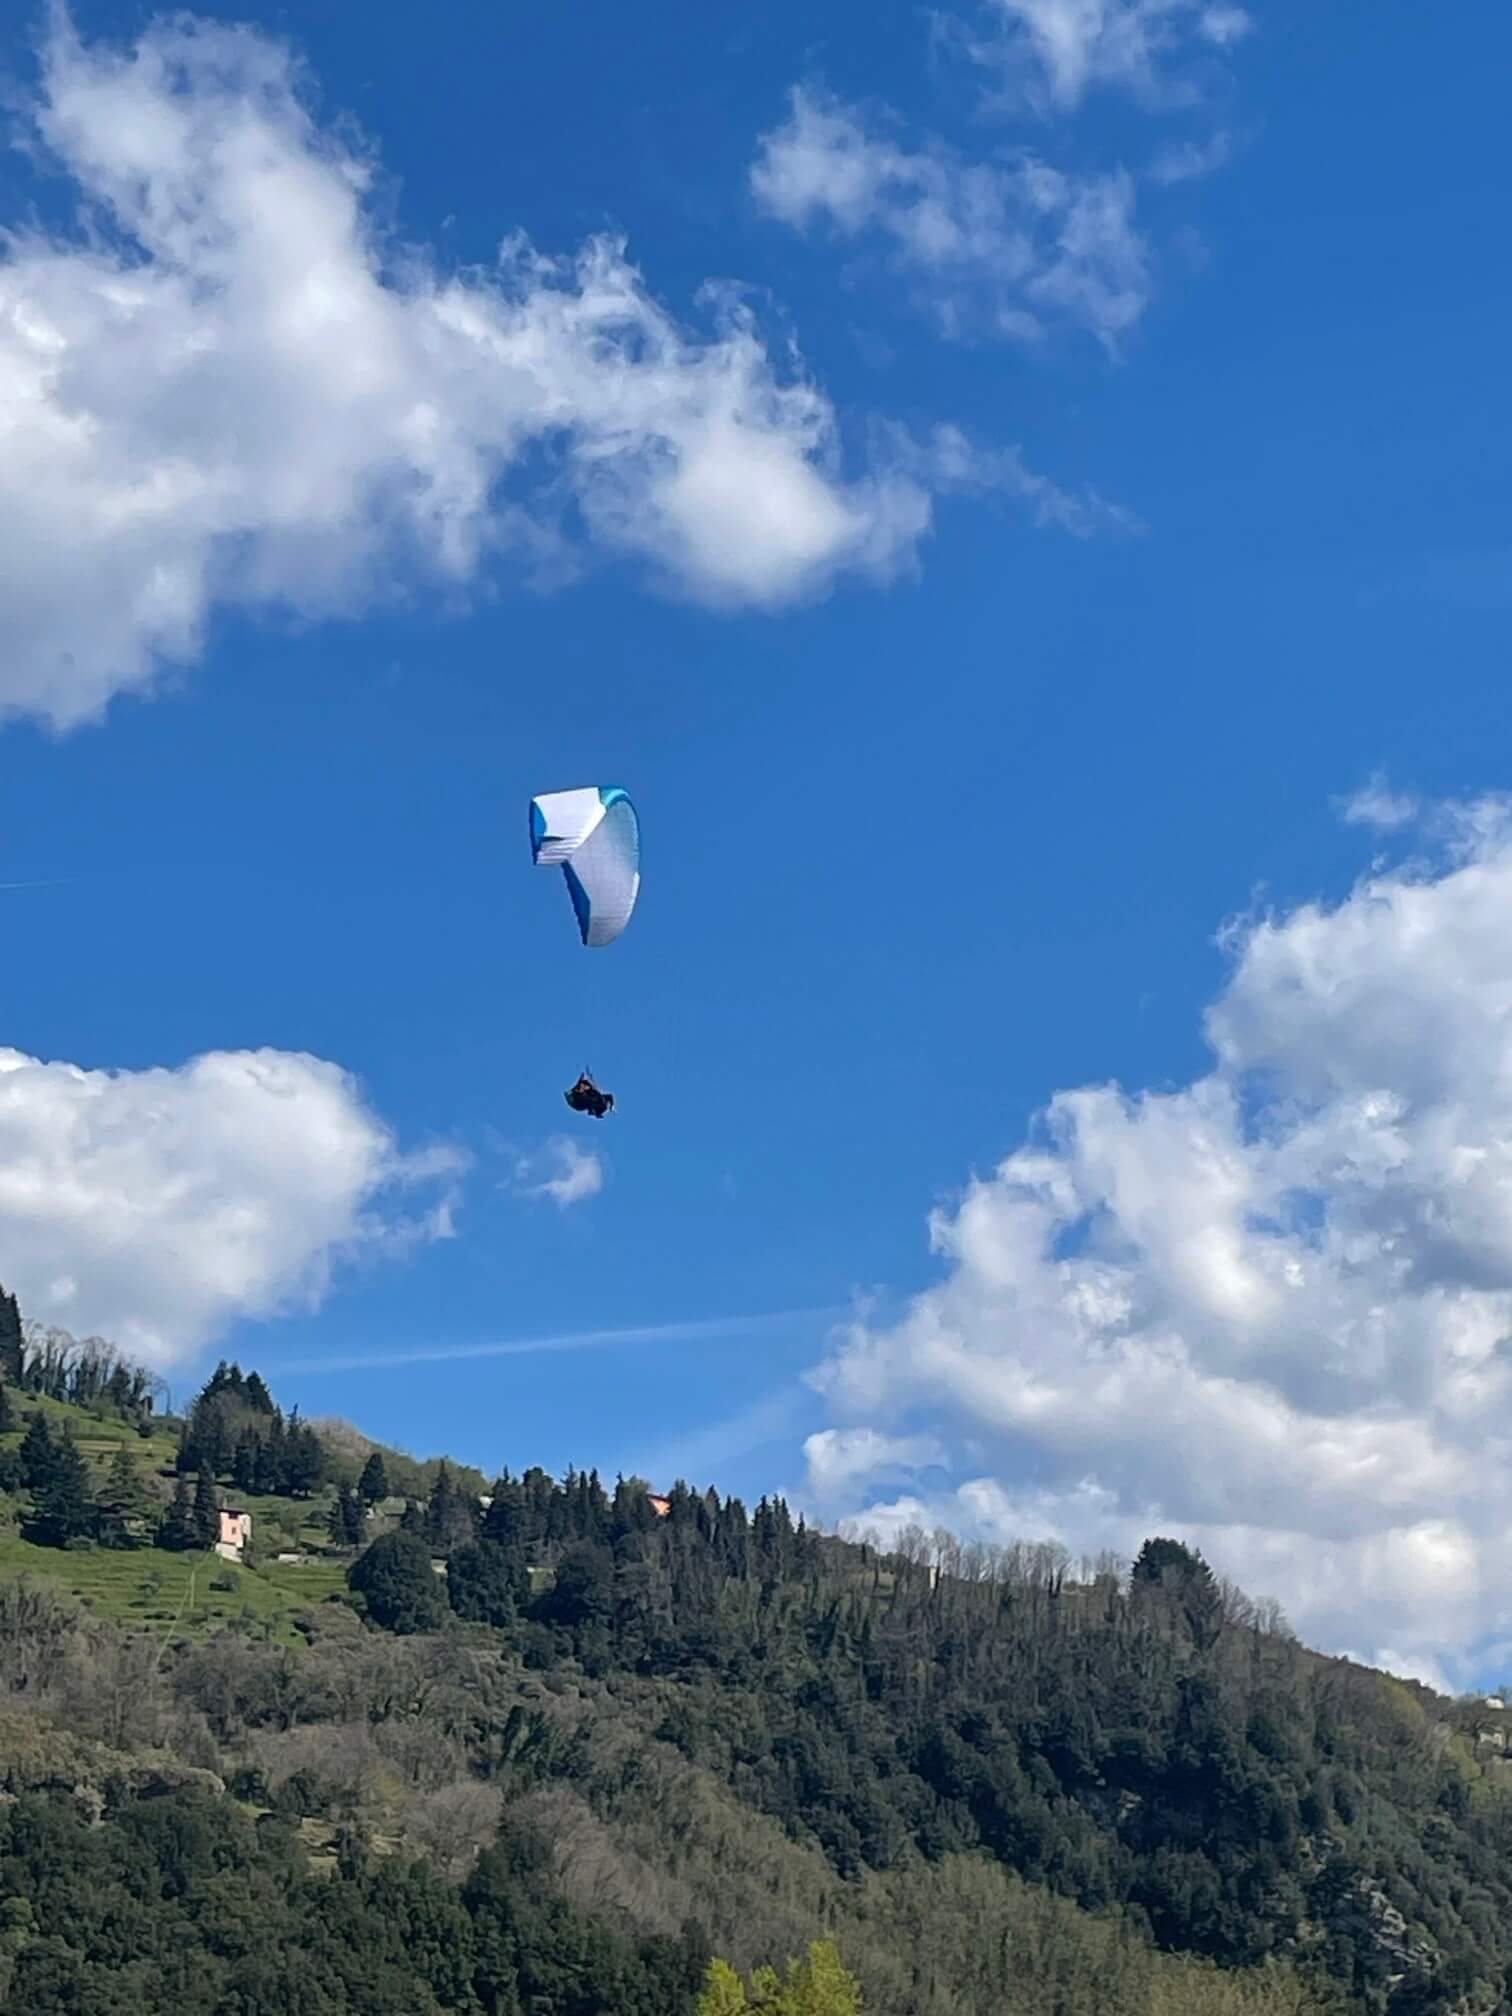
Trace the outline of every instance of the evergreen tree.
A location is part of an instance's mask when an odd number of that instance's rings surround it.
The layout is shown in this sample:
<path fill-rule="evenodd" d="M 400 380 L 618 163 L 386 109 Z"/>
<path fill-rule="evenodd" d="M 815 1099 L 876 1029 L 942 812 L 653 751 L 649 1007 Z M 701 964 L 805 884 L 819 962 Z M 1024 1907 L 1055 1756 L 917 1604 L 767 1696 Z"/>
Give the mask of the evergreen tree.
<path fill-rule="evenodd" d="M 364 1527 L 364 1517 L 361 1505 L 349 1485 L 343 1483 L 339 1488 L 327 1518 L 327 1530 L 333 1543 L 343 1548 L 355 1548 L 361 1545 Z"/>
<path fill-rule="evenodd" d="M 459 1617 L 501 1628 L 511 1626 L 528 1603 L 530 1591 L 528 1572 L 513 1559 L 508 1550 L 494 1543 L 482 1541 L 459 1548 L 448 1558 L 447 1593 L 452 1608 Z"/>
<path fill-rule="evenodd" d="M 367 1459 L 357 1486 L 358 1497 L 363 1506 L 371 1507 L 379 1503 L 389 1495 L 389 1488 L 386 1469 L 381 1453 L 374 1449 Z"/>
<path fill-rule="evenodd" d="M 139 1544 L 138 1527 L 147 1515 L 148 1503 L 143 1481 L 124 1444 L 118 1448 L 97 1499 L 100 1534 L 107 1544 L 120 1547 Z"/>
<path fill-rule="evenodd" d="M 473 1543 L 478 1526 L 476 1505 L 458 1488 L 447 1463 L 443 1460 L 439 1465 L 427 1506 L 424 1535 L 434 1553 L 448 1556 L 454 1549 Z"/>
<path fill-rule="evenodd" d="M 368 1615 L 381 1627 L 402 1635 L 436 1629 L 447 1612 L 442 1585 L 432 1568 L 429 1550 L 420 1535 L 401 1531 L 379 1536 L 348 1569 L 348 1586 L 364 1597 Z"/>
<path fill-rule="evenodd" d="M 0 1378 L 19 1387 L 23 1384 L 25 1351 L 23 1325 L 16 1297 L 0 1287 Z"/>
<path fill-rule="evenodd" d="M 56 1448 L 45 1414 L 39 1406 L 31 1418 L 19 1449 L 21 1486 L 35 1495 L 45 1490 L 55 1462 Z"/>
<path fill-rule="evenodd" d="M 291 1495 L 305 1497 L 317 1490 L 323 1480 L 326 1461 L 324 1447 L 316 1433 L 300 1421 L 296 1410 L 287 1424 L 285 1439 L 282 1488 Z"/>
<path fill-rule="evenodd" d="M 257 1489 L 257 1460 L 259 1445 L 258 1439 L 249 1430 L 238 1435 L 233 1456 L 231 1472 L 233 1485 L 238 1492 L 252 1495 Z"/>
<path fill-rule="evenodd" d="M 11 1433 L 15 1425 L 15 1416 L 8 1385 L 0 1379 L 0 1434 Z"/>
<path fill-rule="evenodd" d="M 29 1536 L 42 1545 L 60 1547 L 93 1531 L 95 1511 L 90 1492 L 87 1467 L 75 1444 L 71 1433 L 67 1431 L 53 1447 L 47 1479 L 36 1496 L 36 1509 Z"/>
<path fill-rule="evenodd" d="M 200 1549 L 210 1550 L 219 1538 L 218 1501 L 213 1479 L 208 1469 L 200 1470 L 196 1483 L 191 1519 L 193 1544 Z"/>
<path fill-rule="evenodd" d="M 179 1475 L 172 1500 L 159 1526 L 158 1545 L 168 1551 L 190 1551 L 196 1544 L 195 1520 L 186 1476 Z"/>
<path fill-rule="evenodd" d="M 271 1395 L 260 1374 L 254 1371 L 247 1376 L 243 1396 L 248 1406 L 260 1414 L 272 1415 L 275 1410 Z"/>

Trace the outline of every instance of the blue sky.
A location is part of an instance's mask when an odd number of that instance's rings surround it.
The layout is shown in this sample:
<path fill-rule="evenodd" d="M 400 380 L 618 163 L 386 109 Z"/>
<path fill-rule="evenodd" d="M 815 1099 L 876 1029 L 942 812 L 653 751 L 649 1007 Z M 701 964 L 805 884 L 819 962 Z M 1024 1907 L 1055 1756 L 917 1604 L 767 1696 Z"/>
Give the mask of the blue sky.
<path fill-rule="evenodd" d="M 1443 1678 L 1496 1669 L 1512 1620 L 1488 1584 L 1490 1506 L 1512 1481 L 1497 1443 L 1510 1217 L 1499 1185 L 1395 1345 L 1337 1297 L 1373 1236 L 1372 1311 L 1405 1290 L 1357 1140 L 1279 1178 L 1256 1146 L 1381 1094 L 1423 1113 L 1417 1063 L 1463 1036 L 1460 985 L 1482 1016 L 1435 1114 L 1482 1113 L 1458 1160 L 1420 1141 L 1414 1224 L 1460 1208 L 1463 1156 L 1498 1159 L 1503 937 L 1456 893 L 1504 866 L 1508 270 L 1500 89 L 1512 28 L 1484 13 L 1479 60 L 1406 4 L 1347 11 L 1173 0 L 965 0 L 956 13 L 776 5 L 737 29 L 706 9 L 670 24 L 594 3 L 536 13 L 208 7 L 187 42 L 142 7 L 80 3 L 69 34 L 28 20 L 0 48 L 17 146 L 3 158 L 0 374 L 24 445 L 0 483 L 6 829 L 7 986 L 0 1106 L 0 1272 L 36 1314 L 148 1349 L 182 1388 L 222 1351 L 261 1365 L 282 1397 L 423 1452 L 790 1490 L 818 1514 L 1120 1545 L 1179 1527 L 1323 1641 Z M 608 953 L 583 953 L 557 880 L 530 870 L 524 807 L 535 790 L 623 782 L 642 810 L 646 881 L 631 931 Z M 1339 1234 L 1316 1305 L 1266 1320 L 1187 1265 L 1296 1269 L 1281 1240 L 1243 1249 L 1284 1188 Z M 1064 1347 L 1064 1428 L 1031 1329 L 1058 1260 L 1094 1251 L 1077 1295 L 1124 1300 Z M 1404 1019 L 1422 1050 L 1354 1088 L 1318 1033 L 1341 997 L 1356 1003 L 1343 1058 Z M 1106 1112 L 1037 1120 L 1060 1092 L 1113 1083 L 1166 1098 L 1119 1148 Z M 1438 1006 L 1413 1022 L 1427 939 L 1474 914 Z M 552 259 L 622 236 L 596 277 L 493 262 L 512 233 Z M 1079 1200 L 1031 1255 L 1009 1207 L 1057 1180 Z M 620 1101 L 610 1124 L 571 1123 L 560 1092 L 586 1061 Z M 1486 1336 L 1474 1405 L 1454 1384 L 1466 1295 Z M 1230 1432 L 1250 1434 L 1258 1482 L 1217 1492 Z M 602 1162 L 569 1205 L 539 1189 L 574 1168 L 563 1138 Z M 1110 1355 L 1168 1410 L 1147 1419 L 1104 1383 Z M 1233 1224 L 1181 1223 L 1237 1169 Z M 1270 1489 L 1263 1450 L 1307 1447 L 1307 1475 Z M 1166 1419 L 1198 1453 L 1190 1468 L 1147 1461 Z M 1231 1092 L 1245 1112 L 1217 1149 L 1201 1132 Z M 594 316 L 592 288 L 619 290 L 633 333 Z M 1244 1032 L 1216 1073 L 1203 1014 Z M 193 1059 L 278 1052 L 256 1071 Z M 1030 1140 L 1044 1165 L 992 1174 Z M 1476 1512 L 1443 1479 L 1481 1475 Z"/>

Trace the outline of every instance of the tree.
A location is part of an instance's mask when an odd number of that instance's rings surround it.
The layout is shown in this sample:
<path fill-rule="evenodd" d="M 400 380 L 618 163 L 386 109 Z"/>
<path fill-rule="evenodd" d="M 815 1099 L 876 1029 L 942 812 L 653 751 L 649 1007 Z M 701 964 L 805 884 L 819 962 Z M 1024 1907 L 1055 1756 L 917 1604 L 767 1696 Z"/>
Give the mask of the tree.
<path fill-rule="evenodd" d="M 23 1488 L 37 1495 L 46 1488 L 55 1462 L 55 1446 L 45 1414 L 39 1406 L 32 1416 L 20 1446 L 20 1477 Z"/>
<path fill-rule="evenodd" d="M 315 1432 L 300 1421 L 296 1412 L 290 1419 L 286 1430 L 283 1485 L 290 1495 L 302 1497 L 312 1495 L 319 1487 L 325 1475 L 326 1460 L 324 1447 Z"/>
<path fill-rule="evenodd" d="M 476 1535 L 478 1523 L 476 1508 L 457 1487 L 447 1463 L 443 1460 L 439 1465 L 426 1510 L 425 1529 L 426 1537 L 434 1553 L 447 1555 L 454 1549 L 470 1543 Z"/>
<path fill-rule="evenodd" d="M 571 1627 L 601 1622 L 609 1618 L 613 1608 L 613 1558 L 607 1549 L 590 1542 L 584 1542 L 569 1548 L 558 1563 L 554 1584 L 543 1607 L 550 1620 Z"/>
<path fill-rule="evenodd" d="M 368 1457 L 357 1485 L 358 1498 L 364 1507 L 371 1507 L 379 1503 L 389 1495 L 389 1487 L 385 1465 L 381 1453 L 375 1449 Z"/>
<path fill-rule="evenodd" d="M 246 1377 L 243 1396 L 248 1406 L 261 1414 L 270 1415 L 275 1411 L 272 1397 L 260 1374 L 254 1371 Z"/>
<path fill-rule="evenodd" d="M 90 1492 L 87 1467 L 68 1431 L 53 1448 L 47 1481 L 36 1495 L 36 1509 L 29 1536 L 42 1545 L 61 1547 L 92 1532 L 95 1521 L 95 1510 Z"/>
<path fill-rule="evenodd" d="M 219 1507 L 213 1479 L 208 1469 L 202 1469 L 197 1476 L 191 1519 L 194 1546 L 207 1550 L 212 1549 L 219 1536 Z"/>
<path fill-rule="evenodd" d="M 140 1530 L 148 1512 L 148 1499 L 143 1481 L 126 1448 L 123 1444 L 117 1450 L 97 1499 L 101 1537 L 111 1546 L 127 1547 L 139 1544 Z"/>
<path fill-rule="evenodd" d="M 173 1497 L 159 1527 L 158 1545 L 168 1551 L 189 1551 L 197 1545 L 193 1511 L 186 1476 L 180 1475 L 177 1480 Z"/>
<path fill-rule="evenodd" d="M 23 1325 L 16 1297 L 0 1287 L 0 1378 L 19 1387 L 23 1381 L 25 1352 Z"/>
<path fill-rule="evenodd" d="M 486 1540 L 457 1549 L 448 1559 L 447 1592 L 453 1611 L 461 1618 L 501 1628 L 511 1625 L 529 1600 L 529 1576 L 507 1549 Z"/>
<path fill-rule="evenodd" d="M 9 1386 L 0 1378 L 0 1434 L 12 1432 L 15 1425 L 14 1410 L 10 1399 Z"/>
<path fill-rule="evenodd" d="M 737 1973 L 725 1960 L 716 1957 L 710 1963 L 696 2007 L 696 2016 L 744 2016 L 750 2009 L 744 1985 Z"/>
<path fill-rule="evenodd" d="M 365 1599 L 367 1613 L 380 1627 L 402 1635 L 439 1628 L 447 1610 L 441 1583 L 432 1568 L 429 1549 L 419 1535 L 400 1531 L 379 1536 L 352 1564 L 347 1573 L 348 1586 Z"/>
<path fill-rule="evenodd" d="M 785 1978 L 769 1967 L 758 1969 L 751 1979 L 748 1993 L 735 1970 L 719 1958 L 710 1962 L 697 2003 L 696 2016 L 744 2016 L 744 2012 L 760 2012 L 760 2016 L 859 2016 L 862 2008 L 859 1984 L 843 1965 L 834 1943 L 826 1939 L 813 1942 L 802 1960 L 789 1960 Z"/>
<path fill-rule="evenodd" d="M 328 1515 L 327 1531 L 334 1544 L 347 1549 L 361 1546 L 364 1524 L 363 1510 L 349 1485 L 343 1483 L 339 1488 Z"/>

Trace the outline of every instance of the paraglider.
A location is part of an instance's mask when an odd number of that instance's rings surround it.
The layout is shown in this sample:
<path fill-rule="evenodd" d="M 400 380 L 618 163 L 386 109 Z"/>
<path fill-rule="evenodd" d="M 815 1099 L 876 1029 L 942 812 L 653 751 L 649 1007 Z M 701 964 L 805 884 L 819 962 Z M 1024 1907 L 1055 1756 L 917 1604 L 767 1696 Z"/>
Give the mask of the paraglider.
<path fill-rule="evenodd" d="M 584 1112 L 599 1120 L 614 1109 L 614 1094 L 604 1092 L 595 1085 L 590 1075 L 585 1071 L 574 1085 L 563 1095 L 573 1111 Z"/>
<path fill-rule="evenodd" d="M 640 882 L 640 835 L 638 815 L 627 793 L 618 787 L 589 787 L 539 795 L 530 801 L 531 850 L 536 866 L 562 868 L 582 944 L 588 948 L 602 948 L 614 942 L 626 928 L 636 904 Z M 614 1108 L 614 1096 L 597 1088 L 587 1071 L 563 1096 L 572 1109 L 600 1120 Z"/>

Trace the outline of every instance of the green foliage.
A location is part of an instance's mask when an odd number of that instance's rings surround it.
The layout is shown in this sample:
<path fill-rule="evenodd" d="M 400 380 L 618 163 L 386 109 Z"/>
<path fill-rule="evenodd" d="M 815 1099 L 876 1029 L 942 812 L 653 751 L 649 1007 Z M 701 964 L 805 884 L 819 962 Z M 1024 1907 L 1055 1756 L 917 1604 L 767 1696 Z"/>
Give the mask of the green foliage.
<path fill-rule="evenodd" d="M 401 1530 L 378 1537 L 353 1563 L 347 1575 L 348 1586 L 363 1597 L 367 1615 L 382 1628 L 403 1635 L 437 1628 L 447 1609 L 444 1593 L 432 1568 L 430 1552 L 419 1535 Z"/>
<path fill-rule="evenodd" d="M 198 1474 L 189 1520 L 193 1545 L 202 1550 L 209 1550 L 217 1541 L 219 1534 L 218 1499 L 209 1469 L 201 1469 Z"/>
<path fill-rule="evenodd" d="M 506 1548 L 484 1540 L 464 1547 L 450 1555 L 447 1574 L 447 1595 L 452 1608 L 459 1617 L 501 1628 L 513 1625 L 530 1603 L 530 1584 L 527 1570 Z"/>
<path fill-rule="evenodd" d="M 349 1485 L 344 1483 L 339 1486 L 328 1515 L 327 1529 L 330 1539 L 337 1546 L 348 1550 L 361 1546 L 364 1532 L 364 1518 L 362 1506 Z"/>
<path fill-rule="evenodd" d="M 187 1478 L 181 1475 L 177 1480 L 173 1496 L 159 1526 L 158 1545 L 169 1552 L 189 1551 L 198 1545 L 194 1507 L 190 1498 Z"/>
<path fill-rule="evenodd" d="M 737 1973 L 722 1960 L 712 1960 L 696 2006 L 696 2016 L 743 2016 L 743 2012 L 761 2012 L 761 2016 L 859 2016 L 862 2006 L 859 1982 L 845 1969 L 835 1945 L 829 1940 L 813 1941 L 804 1960 L 790 1960 L 784 1978 L 769 1966 L 757 1969 L 747 1990 Z"/>
<path fill-rule="evenodd" d="M 39 1409 L 32 1414 L 21 1442 L 19 1453 L 19 1475 L 22 1488 L 34 1494 L 44 1491 L 49 1483 L 55 1460 L 54 1442 L 45 1413 Z"/>
<path fill-rule="evenodd" d="M 88 1471 L 70 1432 L 65 1431 L 63 1437 L 49 1446 L 40 1484 L 33 1488 L 34 1514 L 27 1527 L 27 1537 L 45 1547 L 64 1547 L 93 1533 L 97 1517 L 89 1486 Z"/>
<path fill-rule="evenodd" d="M 360 1476 L 357 1487 L 357 1496 L 363 1507 L 371 1507 L 379 1503 L 389 1495 L 389 1488 L 386 1468 L 382 1454 L 375 1449 L 368 1456 Z"/>
<path fill-rule="evenodd" d="M 126 1447 L 122 1445 L 117 1448 L 104 1481 L 96 1495 L 96 1505 L 99 1536 L 105 1544 L 118 1547 L 137 1546 L 145 1540 L 152 1500 L 138 1469 Z"/>

